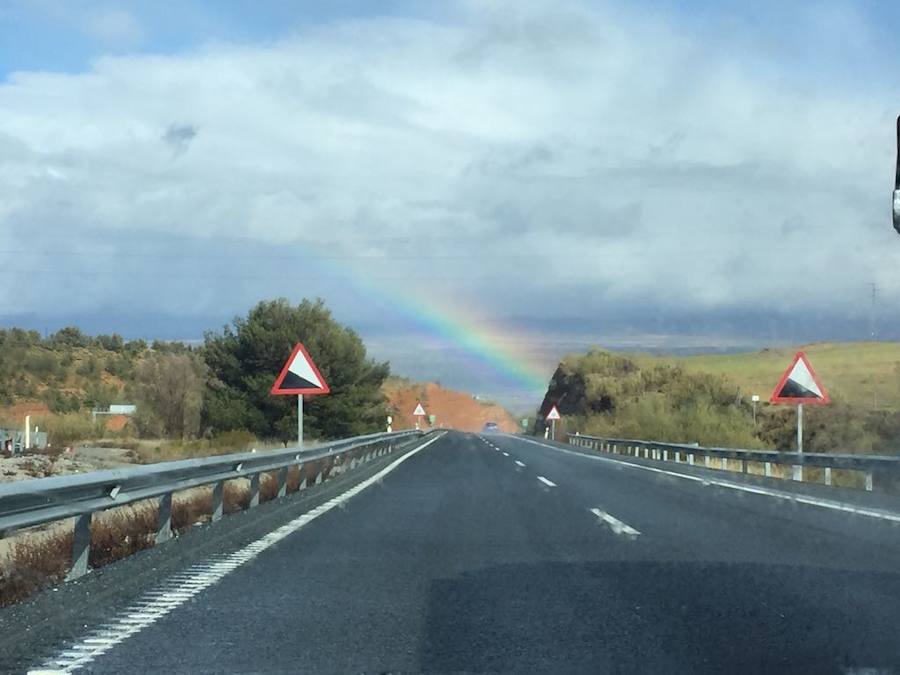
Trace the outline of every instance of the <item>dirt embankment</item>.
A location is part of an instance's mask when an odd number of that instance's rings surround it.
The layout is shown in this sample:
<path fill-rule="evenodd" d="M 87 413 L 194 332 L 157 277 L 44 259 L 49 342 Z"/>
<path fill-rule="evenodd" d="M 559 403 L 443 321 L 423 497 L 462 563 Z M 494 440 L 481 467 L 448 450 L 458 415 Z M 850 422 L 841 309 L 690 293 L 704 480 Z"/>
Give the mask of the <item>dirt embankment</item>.
<path fill-rule="evenodd" d="M 486 422 L 496 422 L 501 431 L 515 433 L 518 429 L 518 422 L 510 413 L 497 404 L 477 400 L 467 393 L 446 389 L 435 383 L 411 383 L 403 381 L 389 381 L 384 388 L 394 421 L 394 429 L 412 428 L 415 424 L 413 413 L 417 403 L 421 403 L 427 414 L 436 416 L 435 426 L 473 432 L 481 431 Z M 424 417 L 423 422 L 427 428 L 428 420 Z"/>

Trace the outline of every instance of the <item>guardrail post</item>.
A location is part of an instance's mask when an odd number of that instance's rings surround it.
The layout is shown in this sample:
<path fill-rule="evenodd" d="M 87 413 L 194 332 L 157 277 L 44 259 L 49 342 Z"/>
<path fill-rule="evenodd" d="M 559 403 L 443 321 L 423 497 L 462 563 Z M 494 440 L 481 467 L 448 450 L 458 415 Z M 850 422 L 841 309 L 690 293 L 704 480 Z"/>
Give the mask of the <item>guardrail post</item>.
<path fill-rule="evenodd" d="M 87 513 L 76 518 L 74 529 L 71 565 L 70 570 L 66 578 L 68 580 L 77 578 L 85 575 L 88 571 L 88 566 L 91 541 L 91 527 L 92 513 Z"/>
<path fill-rule="evenodd" d="M 795 481 L 803 481 L 803 469 L 802 465 L 793 465 L 792 479 Z"/>
<path fill-rule="evenodd" d="M 832 485 L 832 471 L 831 467 L 826 467 L 824 470 L 824 479 L 825 485 L 830 486 Z"/>
<path fill-rule="evenodd" d="M 218 481 L 213 485 L 212 500 L 212 521 L 215 522 L 222 518 L 224 510 L 224 481 Z"/>
<path fill-rule="evenodd" d="M 298 466 L 299 473 L 298 478 L 299 479 L 298 486 L 298 491 L 306 489 L 307 485 L 307 477 L 306 468 L 305 464 L 300 463 Z"/>
<path fill-rule="evenodd" d="M 679 463 L 681 462 L 680 455 L 680 451 L 675 451 L 674 455 L 674 459 L 675 463 Z"/>
<path fill-rule="evenodd" d="M 748 462 L 746 459 L 742 459 L 741 462 L 741 472 L 745 474 L 748 473 Z"/>
<path fill-rule="evenodd" d="M 663 452 L 663 461 L 668 461 L 668 459 L 669 453 L 667 449 L 665 449 L 661 452 Z"/>
<path fill-rule="evenodd" d="M 728 470 L 728 458 L 723 456 L 720 461 L 721 461 L 721 469 L 724 471 Z"/>
<path fill-rule="evenodd" d="M 768 461 L 764 463 L 764 473 L 766 477 L 771 477 L 772 475 L 772 463 Z"/>
<path fill-rule="evenodd" d="M 704 455 L 704 463 L 706 468 L 710 468 L 711 463 L 711 459 L 709 455 L 707 454 L 708 455 Z"/>
<path fill-rule="evenodd" d="M 694 466 L 695 461 L 694 454 L 690 452 L 687 456 L 688 463 L 690 466 Z"/>
<path fill-rule="evenodd" d="M 284 467 L 278 471 L 278 491 L 277 496 L 280 498 L 285 497 L 287 492 L 287 486 L 288 468 Z"/>
<path fill-rule="evenodd" d="M 874 478 L 872 470 L 867 470 L 865 476 L 865 487 L 866 491 L 873 491 L 874 485 Z"/>
<path fill-rule="evenodd" d="M 158 502 L 158 512 L 156 536 L 155 540 L 156 544 L 162 543 L 171 539 L 171 520 L 172 502 L 173 494 L 170 492 L 159 497 Z"/>
<path fill-rule="evenodd" d="M 314 484 L 317 485 L 321 484 L 323 479 L 323 472 L 321 468 L 322 467 L 318 465 L 320 463 L 317 463 L 317 472 L 315 479 Z"/>
<path fill-rule="evenodd" d="M 250 497 L 249 508 L 251 508 L 259 505 L 260 487 L 260 473 L 253 473 L 250 478 Z"/>

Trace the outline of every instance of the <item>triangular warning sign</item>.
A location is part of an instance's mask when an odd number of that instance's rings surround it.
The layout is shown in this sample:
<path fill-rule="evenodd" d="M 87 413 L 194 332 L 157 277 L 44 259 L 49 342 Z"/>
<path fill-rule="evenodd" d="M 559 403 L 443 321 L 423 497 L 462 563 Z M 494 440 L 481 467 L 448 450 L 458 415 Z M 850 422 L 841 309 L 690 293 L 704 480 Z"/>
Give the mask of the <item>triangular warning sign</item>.
<path fill-rule="evenodd" d="M 546 420 L 550 421 L 562 419 L 556 405 L 553 405 L 551 409 L 546 416 Z"/>
<path fill-rule="evenodd" d="M 418 403 L 413 414 L 415 416 L 425 416 L 426 412 L 421 403 Z"/>
<path fill-rule="evenodd" d="M 801 351 L 796 354 L 793 361 L 783 375 L 770 399 L 771 403 L 798 404 L 825 404 L 830 403 L 830 398 L 817 376 L 805 354 Z"/>
<path fill-rule="evenodd" d="M 330 389 L 302 344 L 298 343 L 292 353 L 270 391 L 271 395 L 324 394 L 330 393 Z"/>

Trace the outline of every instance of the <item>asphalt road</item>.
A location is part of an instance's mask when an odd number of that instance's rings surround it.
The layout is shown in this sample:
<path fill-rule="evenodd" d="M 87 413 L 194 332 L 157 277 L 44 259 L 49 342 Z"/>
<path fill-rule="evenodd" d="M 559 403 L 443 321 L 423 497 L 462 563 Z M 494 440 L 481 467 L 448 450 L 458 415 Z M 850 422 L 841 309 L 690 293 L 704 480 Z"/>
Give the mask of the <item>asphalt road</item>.
<path fill-rule="evenodd" d="M 79 637 L 50 646 L 31 665 L 36 668 L 60 653 L 76 654 L 107 638 L 109 650 L 86 663 L 81 672 L 569 672 L 806 672 L 825 673 L 900 672 L 900 527 L 885 521 L 711 485 L 566 452 L 507 436 L 447 433 L 347 500 L 326 501 L 293 531 L 287 530 L 185 601 L 180 595 L 151 622 L 124 638 L 96 636 L 123 608 L 111 606 L 105 623 L 94 608 Z"/>

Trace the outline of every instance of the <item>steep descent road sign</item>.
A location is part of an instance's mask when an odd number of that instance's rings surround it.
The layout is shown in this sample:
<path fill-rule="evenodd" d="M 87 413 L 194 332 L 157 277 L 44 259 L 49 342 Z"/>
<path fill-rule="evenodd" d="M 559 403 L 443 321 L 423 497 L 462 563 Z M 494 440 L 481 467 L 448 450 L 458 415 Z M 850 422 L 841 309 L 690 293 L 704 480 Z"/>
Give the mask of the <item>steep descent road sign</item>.
<path fill-rule="evenodd" d="M 791 364 L 785 372 L 775 389 L 770 399 L 770 403 L 789 404 L 816 404 L 820 405 L 830 403 L 830 398 L 817 376 L 805 354 L 802 350 L 796 354 Z"/>
<path fill-rule="evenodd" d="M 326 394 L 331 391 L 303 345 L 298 343 L 269 392 L 273 395 L 299 395 Z"/>

